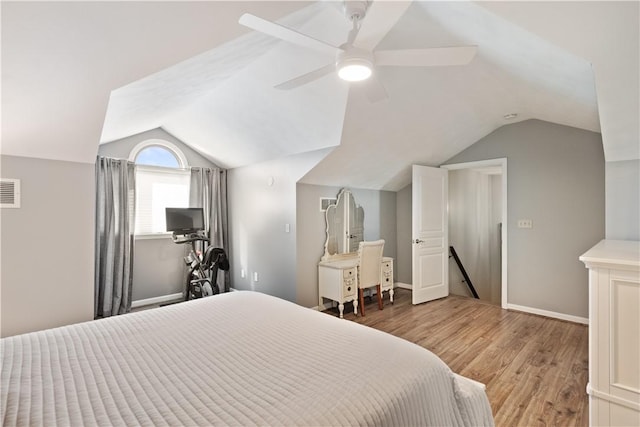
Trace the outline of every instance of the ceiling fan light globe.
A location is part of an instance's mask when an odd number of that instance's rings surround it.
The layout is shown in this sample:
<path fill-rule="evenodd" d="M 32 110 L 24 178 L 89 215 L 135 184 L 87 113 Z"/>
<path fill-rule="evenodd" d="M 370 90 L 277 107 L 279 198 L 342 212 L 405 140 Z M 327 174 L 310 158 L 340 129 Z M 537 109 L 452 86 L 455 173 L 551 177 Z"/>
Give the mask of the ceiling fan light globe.
<path fill-rule="evenodd" d="M 339 69 L 338 74 L 341 79 L 352 82 L 360 81 L 368 79 L 371 76 L 372 72 L 371 68 L 365 65 L 357 64 L 351 64 L 343 66 Z"/>
<path fill-rule="evenodd" d="M 372 75 L 372 64 L 367 60 L 360 58 L 353 58 L 340 62 L 338 65 L 338 76 L 343 80 L 352 82 L 366 80 Z"/>

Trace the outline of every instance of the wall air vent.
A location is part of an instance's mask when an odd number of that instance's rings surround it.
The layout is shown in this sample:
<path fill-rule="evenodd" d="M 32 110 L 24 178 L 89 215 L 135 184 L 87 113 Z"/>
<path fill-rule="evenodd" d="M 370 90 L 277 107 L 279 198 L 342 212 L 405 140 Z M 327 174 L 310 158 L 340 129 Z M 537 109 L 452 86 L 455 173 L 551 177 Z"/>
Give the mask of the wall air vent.
<path fill-rule="evenodd" d="M 320 210 L 321 212 L 325 212 L 330 205 L 335 205 L 338 199 L 334 198 L 327 198 L 321 197 L 320 200 Z"/>
<path fill-rule="evenodd" d="M 0 208 L 20 208 L 20 180 L 16 179 L 0 178 Z"/>

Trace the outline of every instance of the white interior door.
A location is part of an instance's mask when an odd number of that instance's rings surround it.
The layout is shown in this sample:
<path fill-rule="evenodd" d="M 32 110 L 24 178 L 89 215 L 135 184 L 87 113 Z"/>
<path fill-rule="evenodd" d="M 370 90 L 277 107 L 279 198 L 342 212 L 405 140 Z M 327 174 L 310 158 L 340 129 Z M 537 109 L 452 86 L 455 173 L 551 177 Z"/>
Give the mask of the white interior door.
<path fill-rule="evenodd" d="M 449 291 L 448 282 L 448 217 L 447 213 L 448 193 L 448 171 L 444 169 L 413 165 L 412 178 L 412 272 L 413 279 L 412 290 L 412 304 L 417 304 L 448 296 Z"/>

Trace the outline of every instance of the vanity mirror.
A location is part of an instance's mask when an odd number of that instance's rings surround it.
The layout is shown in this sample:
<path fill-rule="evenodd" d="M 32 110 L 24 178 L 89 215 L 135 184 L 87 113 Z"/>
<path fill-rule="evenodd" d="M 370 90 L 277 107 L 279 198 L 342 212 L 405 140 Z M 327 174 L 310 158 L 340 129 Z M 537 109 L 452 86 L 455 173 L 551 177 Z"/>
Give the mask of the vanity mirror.
<path fill-rule="evenodd" d="M 357 205 L 351 191 L 347 189 L 342 189 L 337 196 L 337 201 L 335 205 L 330 205 L 326 211 L 326 231 L 325 252 L 322 258 L 322 261 L 339 258 L 347 254 L 352 254 L 357 252 L 360 241 L 364 240 L 364 211 L 362 207 Z"/>

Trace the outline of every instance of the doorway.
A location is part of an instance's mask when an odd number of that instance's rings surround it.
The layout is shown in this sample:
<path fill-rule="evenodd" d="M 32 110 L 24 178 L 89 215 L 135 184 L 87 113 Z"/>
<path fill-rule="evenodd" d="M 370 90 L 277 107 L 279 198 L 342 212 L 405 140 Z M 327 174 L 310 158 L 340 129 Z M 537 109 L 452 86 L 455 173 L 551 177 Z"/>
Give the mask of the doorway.
<path fill-rule="evenodd" d="M 449 170 L 448 221 L 449 246 L 454 248 L 474 288 L 480 299 L 506 308 L 507 297 L 507 159 L 494 159 L 484 161 L 447 165 L 441 167 Z M 452 256 L 449 260 L 449 293 L 472 297 L 472 292 L 455 260 Z"/>

